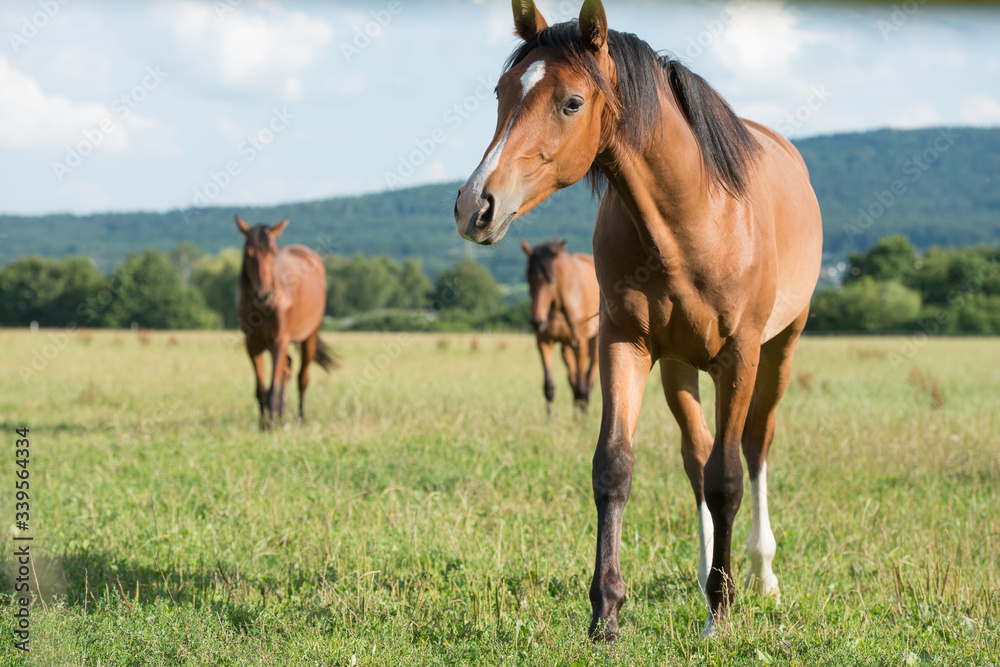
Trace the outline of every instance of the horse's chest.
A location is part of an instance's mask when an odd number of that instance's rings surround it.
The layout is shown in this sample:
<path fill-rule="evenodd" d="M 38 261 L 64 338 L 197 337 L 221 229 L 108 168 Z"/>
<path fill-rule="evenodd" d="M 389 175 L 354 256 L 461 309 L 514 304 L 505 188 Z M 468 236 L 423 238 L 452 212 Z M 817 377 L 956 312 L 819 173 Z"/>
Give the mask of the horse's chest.
<path fill-rule="evenodd" d="M 667 271 L 648 270 L 643 264 L 617 280 L 601 282 L 606 313 L 619 329 L 648 346 L 654 357 L 680 359 L 698 366 L 705 364 L 718 353 L 735 324 L 731 315 L 715 296 L 716 287 L 700 285 L 686 277 L 671 277 Z"/>
<path fill-rule="evenodd" d="M 573 332 L 572 328 L 562 312 L 557 309 L 553 308 L 548 319 L 547 328 L 550 337 L 555 342 L 572 345 L 573 343 Z"/>

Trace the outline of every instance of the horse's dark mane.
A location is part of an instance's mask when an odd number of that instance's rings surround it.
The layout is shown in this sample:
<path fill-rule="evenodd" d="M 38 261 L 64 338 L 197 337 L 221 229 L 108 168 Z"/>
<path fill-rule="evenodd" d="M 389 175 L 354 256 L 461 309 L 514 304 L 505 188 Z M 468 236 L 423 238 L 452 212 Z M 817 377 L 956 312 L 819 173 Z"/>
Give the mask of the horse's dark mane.
<path fill-rule="evenodd" d="M 529 276 L 534 276 L 541 277 L 549 282 L 554 277 L 553 261 L 555 257 L 563 247 L 564 242 L 556 238 L 555 240 L 544 242 L 537 245 L 532 248 L 532 253 L 528 261 L 528 267 L 527 272 Z"/>
<path fill-rule="evenodd" d="M 576 20 L 548 27 L 521 44 L 510 56 L 504 66 L 504 73 L 522 61 L 536 48 L 545 47 L 558 51 L 570 64 L 589 76 L 606 100 L 615 138 L 629 151 L 638 152 L 644 149 L 654 137 L 662 118 L 659 93 L 669 90 L 684 115 L 700 147 L 704 163 L 711 179 L 731 195 L 741 197 L 746 194 L 749 172 L 761 147 L 723 98 L 702 78 L 670 55 L 660 56 L 644 41 L 633 34 L 608 30 L 609 51 L 617 70 L 617 87 L 613 86 L 583 42 Z M 605 177 L 595 163 L 587 176 L 596 193 L 607 183 Z"/>

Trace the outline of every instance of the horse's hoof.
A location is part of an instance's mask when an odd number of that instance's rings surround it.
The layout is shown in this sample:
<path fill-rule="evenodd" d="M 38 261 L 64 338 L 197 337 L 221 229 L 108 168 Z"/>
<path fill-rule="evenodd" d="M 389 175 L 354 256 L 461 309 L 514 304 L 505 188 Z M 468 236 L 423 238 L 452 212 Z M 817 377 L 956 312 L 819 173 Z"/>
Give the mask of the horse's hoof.
<path fill-rule="evenodd" d="M 762 579 L 751 573 L 747 575 L 744 584 L 745 589 L 753 594 L 765 597 L 773 597 L 778 602 L 780 602 L 780 591 L 776 575 L 772 573 Z"/>
<path fill-rule="evenodd" d="M 591 640 L 596 643 L 609 643 L 614 642 L 619 638 L 619 633 L 616 620 L 608 619 L 594 619 L 591 624 L 588 634 Z"/>
<path fill-rule="evenodd" d="M 705 624 L 701 637 L 704 639 L 709 639 L 715 635 L 717 630 L 715 621 L 711 612 L 709 612 L 707 616 Z"/>

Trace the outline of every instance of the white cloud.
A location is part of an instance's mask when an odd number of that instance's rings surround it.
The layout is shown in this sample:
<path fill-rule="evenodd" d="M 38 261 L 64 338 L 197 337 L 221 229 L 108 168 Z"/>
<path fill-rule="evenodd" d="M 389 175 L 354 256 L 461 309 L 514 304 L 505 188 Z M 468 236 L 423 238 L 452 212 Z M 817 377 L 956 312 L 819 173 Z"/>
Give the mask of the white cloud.
<path fill-rule="evenodd" d="M 207 75 L 216 83 L 231 88 L 265 90 L 276 93 L 288 101 L 298 99 L 302 93 L 301 75 L 320 59 L 325 48 L 333 39 L 334 31 L 326 22 L 300 11 L 287 12 L 276 6 L 264 5 L 256 15 L 240 8 L 220 15 L 210 3 L 189 0 L 164 6 L 161 13 L 168 22 L 178 44 L 178 51 L 184 54 L 194 70 Z"/>
<path fill-rule="evenodd" d="M 768 2 L 740 7 L 736 6 L 730 9 L 732 18 L 725 30 L 713 45 L 713 49 L 722 64 L 730 70 L 748 73 L 762 74 L 788 70 L 804 44 L 821 40 L 823 36 L 798 27 L 801 20 L 797 14 L 777 3 Z"/>
<path fill-rule="evenodd" d="M 976 93 L 964 98 L 961 108 L 961 116 L 963 121 L 973 125 L 1000 125 L 1000 103 L 996 99 L 981 93 Z"/>
<path fill-rule="evenodd" d="M 11 148 L 25 147 L 49 149 L 62 148 L 83 138 L 82 133 L 87 130 L 94 131 L 104 119 L 114 119 L 112 111 L 103 104 L 91 102 L 74 103 L 62 96 L 46 94 L 36 80 L 12 67 L 4 57 L 0 57 L 0 146 Z M 128 147 L 124 129 L 120 131 L 112 132 L 101 141 L 110 150 L 122 150 Z"/>
<path fill-rule="evenodd" d="M 940 112 L 932 105 L 928 103 L 920 103 L 906 108 L 902 114 L 894 118 L 890 123 L 891 127 L 902 129 L 908 129 L 924 127 L 942 124 L 943 118 Z"/>

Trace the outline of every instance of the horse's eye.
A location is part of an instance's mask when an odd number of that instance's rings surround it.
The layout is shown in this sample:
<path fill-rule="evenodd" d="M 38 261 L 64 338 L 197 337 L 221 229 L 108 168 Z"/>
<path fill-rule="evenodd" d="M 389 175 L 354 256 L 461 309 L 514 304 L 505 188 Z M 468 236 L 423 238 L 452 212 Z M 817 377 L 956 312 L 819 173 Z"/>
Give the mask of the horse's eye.
<path fill-rule="evenodd" d="M 584 100 L 578 96 L 574 96 L 567 101 L 563 108 L 563 112 L 568 115 L 574 114 L 580 111 L 584 104 Z"/>
<path fill-rule="evenodd" d="M 498 102 L 499 99 L 499 96 L 498 87 L 494 89 L 494 94 Z"/>

